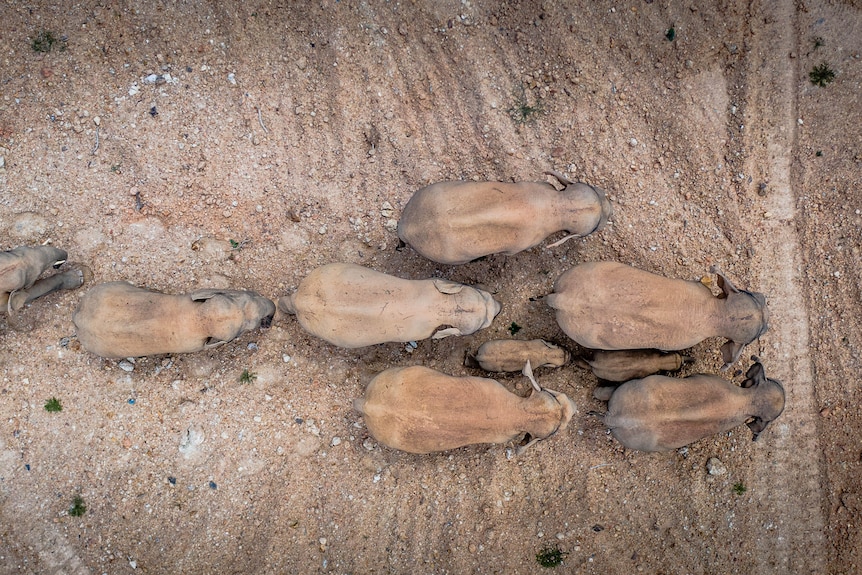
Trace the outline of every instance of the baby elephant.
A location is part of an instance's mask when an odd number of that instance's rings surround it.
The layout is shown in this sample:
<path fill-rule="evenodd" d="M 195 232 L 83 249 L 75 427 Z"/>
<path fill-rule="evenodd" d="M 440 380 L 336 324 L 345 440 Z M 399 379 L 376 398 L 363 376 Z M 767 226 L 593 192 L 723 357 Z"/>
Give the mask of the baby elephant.
<path fill-rule="evenodd" d="M 151 355 L 194 352 L 214 347 L 230 341 L 259 326 L 269 327 L 276 308 L 272 301 L 251 291 L 203 289 L 182 295 L 171 295 L 137 287 L 127 282 L 111 282 L 96 285 L 82 297 L 73 319 L 81 345 L 87 350 L 102 357 L 115 359 Z"/>
<path fill-rule="evenodd" d="M 747 421 L 755 440 L 768 424 L 783 412 L 786 395 L 780 382 L 766 377 L 762 364 L 753 357 L 755 361 L 746 374 L 746 379 L 740 387 L 717 376 L 700 374 L 681 379 L 656 375 L 628 382 L 616 388 L 598 387 L 594 394 L 598 400 L 609 400 L 608 411 L 602 418 L 616 439 L 627 448 L 645 451 L 667 451 L 681 447 L 708 436 L 729 430 Z"/>
<path fill-rule="evenodd" d="M 278 307 L 282 312 L 296 315 L 301 326 L 309 333 L 339 347 L 356 348 L 386 342 L 408 342 L 432 337 L 437 339 L 452 335 L 466 335 L 489 326 L 502 307 L 488 292 L 461 284 L 441 279 L 409 280 L 392 276 L 354 264 L 332 263 L 313 270 L 300 284 L 295 293 L 278 299 Z"/>
<path fill-rule="evenodd" d="M 495 380 L 475 377 L 453 377 L 422 366 L 390 368 L 376 376 L 367 387 L 364 399 L 355 399 L 354 408 L 364 416 L 368 430 L 377 441 L 392 448 L 413 453 L 425 453 L 448 450 L 471 444 L 484 443 L 508 443 L 526 432 L 532 439 L 518 450 L 518 454 L 534 443 L 565 429 L 576 410 L 574 403 L 564 394 L 539 388 L 528 365 L 523 370 L 533 383 L 533 390 L 528 398 L 522 398 L 510 392 Z"/>
<path fill-rule="evenodd" d="M 602 190 L 582 183 L 573 183 L 558 173 L 548 171 L 565 186 L 560 192 L 547 182 L 521 182 L 517 183 L 449 181 L 432 184 L 415 192 L 403 210 L 397 229 L 398 237 L 428 259 L 445 264 L 462 264 L 483 256 L 498 253 L 511 255 L 538 245 L 549 235 L 561 230 L 567 230 L 571 235 L 552 245 L 558 245 L 570 237 L 585 236 L 602 228 L 612 213 L 612 209 Z"/>
<path fill-rule="evenodd" d="M 565 349 L 541 339 L 535 339 L 530 341 L 516 340 L 492 340 L 482 344 L 475 355 L 467 355 L 465 365 L 469 367 L 478 368 L 493 372 L 510 372 L 521 371 L 527 362 L 536 367 L 561 367 L 570 361 L 570 353 Z"/>
<path fill-rule="evenodd" d="M 0 307 L 10 312 L 22 309 L 24 305 L 40 297 L 61 289 L 75 289 L 91 279 L 92 275 L 88 267 L 80 266 L 46 278 L 38 279 L 43 272 L 52 267 L 56 269 L 66 262 L 67 254 L 64 250 L 48 246 L 39 246 L 35 247 L 18 247 L 10 251 L 0 252 Z"/>
<path fill-rule="evenodd" d="M 666 353 L 656 350 L 631 350 L 611 351 L 591 350 L 588 357 L 577 358 L 576 363 L 582 368 L 592 370 L 597 379 L 613 382 L 624 382 L 634 379 L 643 378 L 661 371 L 675 371 L 681 369 L 683 364 L 692 362 L 693 358 L 675 353 Z"/>
<path fill-rule="evenodd" d="M 719 336 L 730 340 L 721 347 L 725 370 L 739 358 L 744 347 L 767 331 L 768 312 L 765 295 L 738 289 L 723 275 L 713 268 L 723 295 L 716 297 L 700 282 L 666 278 L 618 262 L 593 262 L 579 265 L 563 273 L 556 281 L 553 293 L 546 297 L 547 303 L 556 310 L 557 322 L 567 335 L 586 348 L 606 350 L 640 349 L 681 350 L 692 346 L 710 337 Z"/>

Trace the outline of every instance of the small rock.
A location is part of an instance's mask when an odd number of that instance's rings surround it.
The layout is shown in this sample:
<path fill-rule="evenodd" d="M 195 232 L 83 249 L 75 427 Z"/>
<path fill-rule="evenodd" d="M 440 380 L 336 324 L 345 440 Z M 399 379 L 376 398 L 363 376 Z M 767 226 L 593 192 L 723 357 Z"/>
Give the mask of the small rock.
<path fill-rule="evenodd" d="M 101 121 L 99 116 L 94 116 L 93 121 L 96 126 L 100 126 L 100 123 Z M 134 85 L 137 89 L 137 85 L 135 84 Z"/>
<path fill-rule="evenodd" d="M 331 442 L 331 446 L 337 446 L 341 444 L 342 442 L 341 438 L 337 436 L 336 436 L 332 438 Z"/>
<path fill-rule="evenodd" d="M 717 458 L 713 457 L 707 461 L 707 469 L 709 474 L 715 476 L 723 475 L 727 473 L 727 469 L 725 465 Z"/>
<path fill-rule="evenodd" d="M 638 144 L 638 140 L 634 138 L 631 138 L 630 142 L 629 142 L 632 147 L 636 147 Z"/>
<path fill-rule="evenodd" d="M 365 449 L 369 451 L 373 451 L 375 447 L 375 444 L 373 440 L 369 437 L 364 440 L 362 445 Z"/>
<path fill-rule="evenodd" d="M 296 65 L 298 69 L 303 70 L 306 68 L 307 64 L 307 60 L 305 57 L 301 57 L 296 60 L 295 65 Z"/>
<path fill-rule="evenodd" d="M 5 158 L 4 156 L 0 156 L 0 169 L 5 169 Z"/>
<path fill-rule="evenodd" d="M 124 371 L 128 372 L 132 372 L 134 369 L 134 365 L 128 361 L 124 360 L 119 362 L 118 367 Z"/>
<path fill-rule="evenodd" d="M 237 85 L 237 82 L 234 73 L 229 73 L 227 77 L 228 81 L 233 85 Z"/>
<path fill-rule="evenodd" d="M 392 205 L 387 201 L 385 201 L 382 206 L 381 211 L 381 215 L 387 218 L 391 218 L 394 213 L 394 209 Z"/>
<path fill-rule="evenodd" d="M 284 354 L 283 354 L 282 358 L 284 363 L 289 363 L 291 360 L 292 359 L 290 355 Z"/>
<path fill-rule="evenodd" d="M 45 216 L 34 212 L 23 212 L 13 217 L 10 234 L 14 236 L 33 240 L 45 234 L 49 227 L 48 220 Z"/>
<path fill-rule="evenodd" d="M 406 36 L 408 33 L 408 28 L 406 24 L 407 23 L 401 22 L 398 27 L 398 33 L 403 36 Z"/>

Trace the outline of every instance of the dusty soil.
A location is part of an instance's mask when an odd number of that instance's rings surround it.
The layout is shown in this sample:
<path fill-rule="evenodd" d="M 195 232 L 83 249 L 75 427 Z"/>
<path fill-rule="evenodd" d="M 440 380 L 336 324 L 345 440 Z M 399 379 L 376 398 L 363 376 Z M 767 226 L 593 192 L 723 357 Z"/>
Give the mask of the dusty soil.
<path fill-rule="evenodd" d="M 536 554 L 549 545 L 566 553 L 560 573 L 858 573 L 862 568 L 862 455 L 860 303 L 862 7 L 856 2 L 722 2 L 695 8 L 680 2 L 313 2 L 6 2 L 0 23 L 0 250 L 49 241 L 92 267 L 97 281 L 125 280 L 175 294 L 208 285 L 253 289 L 277 299 L 324 262 L 349 261 L 408 278 L 443 277 L 492 289 L 505 308 L 489 329 L 461 338 L 343 351 L 304 333 L 291 316 L 208 353 L 139 359 L 129 372 L 76 346 L 71 316 L 83 291 L 53 294 L 28 306 L 16 320 L 28 331 L 0 324 L 0 567 L 2 573 L 536 573 Z M 511 459 L 503 445 L 475 446 L 423 457 L 396 452 L 375 443 L 350 405 L 374 374 L 390 366 L 423 364 L 451 374 L 481 374 L 462 366 L 464 353 L 521 325 L 520 338 L 542 337 L 579 350 L 559 329 L 548 306 L 529 298 L 547 293 L 560 273 L 581 261 L 615 259 L 672 277 L 699 279 L 716 263 L 740 286 L 768 294 L 772 318 L 769 332 L 749 348 L 787 388 L 787 410 L 755 443 L 744 426 L 667 454 L 625 451 L 588 412 L 604 408 L 591 397 L 595 378 L 574 366 L 537 372 L 541 384 L 574 397 L 580 411 L 566 431 Z M 586 239 L 458 266 L 437 266 L 399 244 L 391 227 L 414 190 L 442 179 L 537 180 L 550 168 L 607 189 L 616 209 L 612 225 Z M 720 340 L 709 340 L 689 351 L 698 361 L 684 372 L 718 372 Z M 825 62 L 836 74 L 826 87 L 812 85 L 808 72 Z M 527 394 L 524 377 L 499 378 L 510 390 Z M 708 459 L 719 458 L 727 473 L 709 475 Z M 61 413 L 43 409 L 52 396 L 62 401 Z M 76 496 L 87 511 L 70 515 Z M 241 383 L 244 369 L 258 377 Z"/>

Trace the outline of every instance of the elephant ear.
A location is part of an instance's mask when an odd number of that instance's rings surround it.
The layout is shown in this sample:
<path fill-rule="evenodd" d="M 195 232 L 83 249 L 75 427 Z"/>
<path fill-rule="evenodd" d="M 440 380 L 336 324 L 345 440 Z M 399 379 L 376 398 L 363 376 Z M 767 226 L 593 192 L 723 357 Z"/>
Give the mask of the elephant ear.
<path fill-rule="evenodd" d="M 204 344 L 204 349 L 211 349 L 222 345 L 228 342 L 227 341 L 209 337 Z"/>
<path fill-rule="evenodd" d="M 739 358 L 746 344 L 740 344 L 729 339 L 721 348 L 722 357 L 725 363 L 721 368 L 721 371 L 727 371 L 733 363 L 735 363 Z"/>
<path fill-rule="evenodd" d="M 730 294 L 740 293 L 740 291 L 724 274 L 719 271 L 717 267 L 713 266 L 709 270 L 717 275 L 717 283 L 723 294 L 717 296 L 721 299 L 727 298 Z"/>
<path fill-rule="evenodd" d="M 212 288 L 202 289 L 196 290 L 189 295 L 192 301 L 205 301 L 217 295 L 220 295 L 224 293 L 223 290 L 216 289 Z"/>
<path fill-rule="evenodd" d="M 746 373 L 746 379 L 741 383 L 741 387 L 745 388 L 756 387 L 758 386 L 766 380 L 765 371 L 762 364 L 752 356 L 752 358 L 755 362 L 751 366 Z"/>
<path fill-rule="evenodd" d="M 438 291 L 444 294 L 455 294 L 460 292 L 465 286 L 459 283 L 441 279 L 432 280 L 435 287 Z"/>
<path fill-rule="evenodd" d="M 458 336 L 463 335 L 460 329 L 453 327 L 449 327 L 447 328 L 441 329 L 436 332 L 432 335 L 432 339 L 442 339 L 451 336 Z"/>

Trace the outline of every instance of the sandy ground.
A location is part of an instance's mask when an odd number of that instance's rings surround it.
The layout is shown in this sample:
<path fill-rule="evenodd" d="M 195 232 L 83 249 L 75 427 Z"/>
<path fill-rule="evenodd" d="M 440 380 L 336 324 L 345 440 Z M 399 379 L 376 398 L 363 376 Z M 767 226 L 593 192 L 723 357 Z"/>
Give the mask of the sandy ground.
<path fill-rule="evenodd" d="M 540 573 L 535 554 L 549 546 L 566 553 L 560 573 L 858 573 L 862 568 L 862 455 L 860 303 L 862 7 L 856 2 L 719 2 L 713 7 L 666 1 L 602 2 L 135 2 L 23 3 L 5 0 L 0 27 L 0 250 L 50 241 L 93 269 L 96 282 L 122 280 L 175 294 L 206 286 L 254 289 L 273 299 L 288 293 L 313 268 L 332 261 L 354 262 L 406 278 L 441 277 L 487 287 L 505 306 L 490 328 L 463 338 L 342 350 L 304 333 L 292 316 L 207 353 L 138 359 L 130 372 L 77 346 L 71 316 L 83 291 L 52 294 L 23 310 L 17 331 L 0 319 L 0 573 Z M 541 384 L 572 396 L 579 410 L 566 431 L 511 459 L 502 445 L 482 445 L 419 457 L 377 445 L 350 406 L 373 375 L 390 366 L 423 364 L 448 373 L 482 375 L 462 365 L 464 353 L 521 325 L 520 338 L 542 337 L 580 351 L 559 329 L 548 306 L 529 299 L 549 292 L 559 274 L 580 261 L 617 260 L 674 278 L 699 279 L 716 263 L 740 286 L 768 295 L 771 330 L 749 348 L 787 388 L 787 410 L 755 443 L 744 426 L 667 454 L 625 451 L 588 412 L 604 406 L 592 398 L 593 376 L 573 366 L 536 372 Z M 438 266 L 399 244 L 392 227 L 413 191 L 444 179 L 541 180 L 550 168 L 606 189 L 615 205 L 613 224 L 584 239 L 458 266 Z M 682 373 L 718 372 L 720 340 L 709 340 L 688 351 L 697 361 Z M 825 62 L 836 74 L 825 88 L 811 84 L 808 72 Z M 499 377 L 510 390 L 527 394 L 525 378 Z M 709 475 L 709 458 L 719 458 L 727 472 Z M 62 401 L 61 413 L 43 409 L 52 396 Z M 87 511 L 70 515 L 76 496 Z M 258 377 L 241 383 L 244 369 Z"/>

